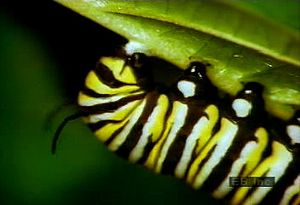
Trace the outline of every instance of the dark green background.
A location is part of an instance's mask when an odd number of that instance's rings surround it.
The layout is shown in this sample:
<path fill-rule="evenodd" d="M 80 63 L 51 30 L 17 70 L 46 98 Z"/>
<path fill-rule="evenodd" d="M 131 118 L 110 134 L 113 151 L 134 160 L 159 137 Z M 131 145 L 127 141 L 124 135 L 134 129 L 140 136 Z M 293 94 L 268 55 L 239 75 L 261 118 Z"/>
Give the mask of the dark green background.
<path fill-rule="evenodd" d="M 55 128 L 66 115 L 74 112 L 75 108 L 65 108 L 53 118 L 52 129 L 47 120 L 47 116 L 60 105 L 70 102 L 76 102 L 76 95 L 82 84 L 86 73 L 93 68 L 99 56 L 112 54 L 125 40 L 109 31 L 61 6 L 51 1 L 35 2 L 2 1 L 0 9 L 0 135 L 0 204 L 83 204 L 89 202 L 93 204 L 176 204 L 213 203 L 212 199 L 205 195 L 191 189 L 180 182 L 169 177 L 157 176 L 138 166 L 133 166 L 111 153 L 100 143 L 96 139 L 80 119 L 68 125 L 63 132 L 57 152 L 54 156 L 50 154 L 50 146 L 53 133 Z M 273 18 L 294 28 L 299 29 L 300 9 L 299 1 L 292 0 L 288 3 L 281 1 L 258 1 L 252 0 L 250 6 L 255 8 Z"/>

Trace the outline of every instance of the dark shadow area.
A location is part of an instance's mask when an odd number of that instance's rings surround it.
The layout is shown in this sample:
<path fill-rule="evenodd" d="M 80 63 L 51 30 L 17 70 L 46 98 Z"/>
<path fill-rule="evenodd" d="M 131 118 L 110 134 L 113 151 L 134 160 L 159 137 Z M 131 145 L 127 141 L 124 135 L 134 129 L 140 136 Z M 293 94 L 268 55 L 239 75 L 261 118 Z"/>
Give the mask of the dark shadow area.
<path fill-rule="evenodd" d="M 126 43 L 126 39 L 125 39 L 89 20 L 53 1 L 12 1 L 6 0 L 1 3 L 1 10 L 11 17 L 12 20 L 21 25 L 27 28 L 37 36 L 38 36 L 45 45 L 61 67 L 56 69 L 61 73 L 61 81 L 67 95 L 73 99 L 77 97 L 77 94 L 82 85 L 87 72 L 91 69 L 95 67 L 96 63 L 100 56 L 114 54 L 117 49 L 122 45 Z"/>

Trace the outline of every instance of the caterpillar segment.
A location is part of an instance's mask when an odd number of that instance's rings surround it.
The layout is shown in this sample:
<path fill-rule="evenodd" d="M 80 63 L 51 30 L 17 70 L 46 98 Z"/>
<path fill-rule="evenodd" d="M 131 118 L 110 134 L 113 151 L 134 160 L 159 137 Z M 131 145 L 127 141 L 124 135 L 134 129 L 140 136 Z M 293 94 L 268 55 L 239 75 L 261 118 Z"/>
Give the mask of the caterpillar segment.
<path fill-rule="evenodd" d="M 223 199 L 232 204 L 284 204 L 300 205 L 300 157 L 299 153 L 300 133 L 300 115 L 298 111 L 290 121 L 285 122 L 271 116 L 264 110 L 263 88 L 260 84 L 252 82 L 246 83 L 243 89 L 234 97 L 226 96 L 222 98 L 218 96 L 218 91 L 211 83 L 206 75 L 206 65 L 198 62 L 191 63 L 190 67 L 170 86 L 155 82 L 149 67 L 146 62 L 148 57 L 140 53 L 136 53 L 127 58 L 103 57 L 95 69 L 88 74 L 84 88 L 80 91 L 78 101 L 80 108 L 85 114 L 84 120 L 99 139 L 111 150 L 133 163 L 141 164 L 157 173 L 170 174 L 185 181 L 194 188 L 210 192 L 216 199 Z M 268 187 L 239 187 L 229 186 L 230 177 L 275 177 L 275 185 Z"/>

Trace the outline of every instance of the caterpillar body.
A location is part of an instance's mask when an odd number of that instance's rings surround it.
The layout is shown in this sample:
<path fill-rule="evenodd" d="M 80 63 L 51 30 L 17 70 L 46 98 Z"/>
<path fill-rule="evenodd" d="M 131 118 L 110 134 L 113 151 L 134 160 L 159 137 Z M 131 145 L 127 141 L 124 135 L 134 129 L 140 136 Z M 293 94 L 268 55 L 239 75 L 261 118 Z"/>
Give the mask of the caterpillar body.
<path fill-rule="evenodd" d="M 206 76 L 207 65 L 197 62 L 192 63 L 175 82 L 167 86 L 156 82 L 147 63 L 148 57 L 141 53 L 135 53 L 127 58 L 103 57 L 95 69 L 89 72 L 84 88 L 80 91 L 78 100 L 80 109 L 84 114 L 84 120 L 100 140 L 106 144 L 108 148 L 131 162 L 141 164 L 157 173 L 170 174 L 185 181 L 194 188 L 210 192 L 215 198 L 227 201 L 231 204 L 287 204 L 300 205 L 300 115 L 298 111 L 290 121 L 283 121 L 269 115 L 264 109 L 263 86 L 257 83 L 251 82 L 245 84 L 243 89 L 234 97 L 227 96 L 220 97 L 217 90 Z M 254 186 L 230 186 L 229 182 L 234 177 L 240 178 L 259 177 L 274 177 L 274 184 L 268 187 Z"/>

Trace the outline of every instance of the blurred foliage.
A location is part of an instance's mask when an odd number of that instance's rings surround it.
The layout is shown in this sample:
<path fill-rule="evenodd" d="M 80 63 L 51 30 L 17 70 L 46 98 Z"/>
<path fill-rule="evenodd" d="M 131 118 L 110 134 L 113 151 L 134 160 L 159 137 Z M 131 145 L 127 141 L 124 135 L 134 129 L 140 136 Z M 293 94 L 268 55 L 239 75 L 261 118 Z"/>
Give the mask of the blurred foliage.
<path fill-rule="evenodd" d="M 62 134 L 56 155 L 50 155 L 50 146 L 53 133 L 58 123 L 67 115 L 74 112 L 74 109 L 67 108 L 53 119 L 54 123 L 51 129 L 47 131 L 44 126 L 47 121 L 47 116 L 58 106 L 68 101 L 75 101 L 76 94 L 82 83 L 86 72 L 94 66 L 97 58 L 101 55 L 113 52 L 116 46 L 126 41 L 112 33 L 52 2 L 48 3 L 33 3 L 26 1 L 26 3 L 8 3 L 0 7 L 0 86 L 1 90 L 0 109 L 0 135 L 1 139 L 0 150 L 0 204 L 84 204 L 88 202 L 95 204 L 188 204 L 200 202 L 213 204 L 214 201 L 203 194 L 192 190 L 180 182 L 169 177 L 157 176 L 138 166 L 133 166 L 111 153 L 100 143 L 93 136 L 86 126 L 79 120 L 68 125 Z M 277 18 L 285 22 L 285 18 L 290 15 L 288 8 L 286 15 L 282 14 L 283 10 L 273 7 L 271 13 L 281 12 Z M 296 9 L 292 3 L 291 9 Z M 266 11 L 267 7 L 259 10 Z"/>

